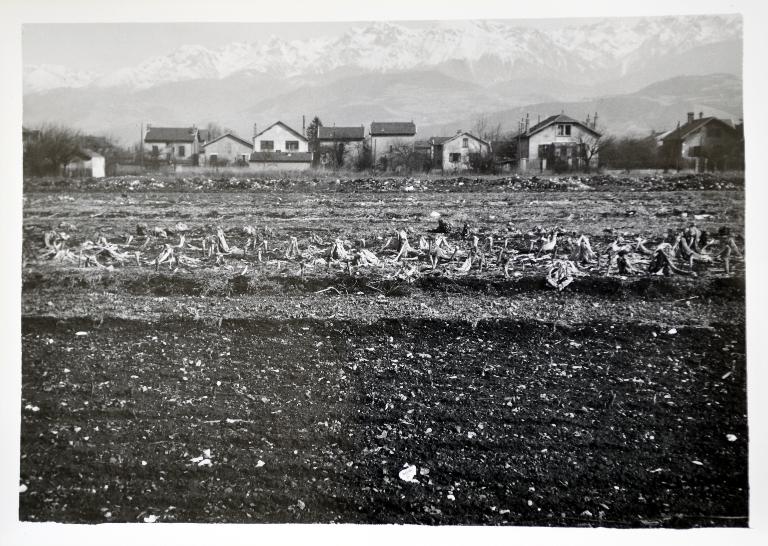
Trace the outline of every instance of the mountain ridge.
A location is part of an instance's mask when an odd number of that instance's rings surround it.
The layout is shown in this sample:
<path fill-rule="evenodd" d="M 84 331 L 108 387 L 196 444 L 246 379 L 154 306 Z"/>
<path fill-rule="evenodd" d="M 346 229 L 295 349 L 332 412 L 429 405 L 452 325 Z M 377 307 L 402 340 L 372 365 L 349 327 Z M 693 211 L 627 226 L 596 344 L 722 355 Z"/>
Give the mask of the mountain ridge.
<path fill-rule="evenodd" d="M 303 40 L 283 40 L 273 36 L 261 42 L 235 42 L 213 49 L 196 44 L 184 45 L 164 55 L 155 56 L 131 67 L 124 67 L 103 74 L 48 65 L 24 66 L 25 93 L 34 93 L 61 87 L 126 87 L 137 90 L 175 81 L 225 78 L 240 71 L 249 70 L 282 78 L 320 74 L 347 67 L 354 67 L 369 72 L 420 70 L 460 60 L 469 67 L 467 78 L 487 80 L 489 84 L 514 76 L 535 76 L 553 70 L 565 73 L 566 79 L 584 84 L 596 79 L 618 79 L 652 59 L 674 52 L 680 53 L 701 46 L 741 38 L 741 17 L 722 15 L 717 16 L 642 18 L 617 22 L 610 19 L 588 25 L 577 25 L 548 31 L 511 25 L 497 21 L 442 21 L 423 28 L 411 28 L 395 22 L 379 22 L 353 27 L 338 37 L 322 37 Z"/>

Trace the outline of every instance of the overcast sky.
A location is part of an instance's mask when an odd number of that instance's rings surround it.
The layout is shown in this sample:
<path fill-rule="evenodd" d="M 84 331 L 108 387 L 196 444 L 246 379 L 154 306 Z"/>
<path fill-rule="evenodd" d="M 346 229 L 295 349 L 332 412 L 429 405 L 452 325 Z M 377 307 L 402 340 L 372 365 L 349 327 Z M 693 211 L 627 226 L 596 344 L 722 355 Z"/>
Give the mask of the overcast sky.
<path fill-rule="evenodd" d="M 211 48 L 215 48 L 232 42 L 247 41 L 260 41 L 274 35 L 284 39 L 302 39 L 314 37 L 339 35 L 351 27 L 366 23 L 343 22 L 293 23 L 153 23 L 25 24 L 22 30 L 23 61 L 25 65 L 49 64 L 62 65 L 72 68 L 100 71 L 132 66 L 153 56 L 164 55 L 184 44 L 196 44 Z M 598 18 L 564 19 L 525 19 L 507 20 L 510 25 L 540 28 L 552 28 L 596 22 Z M 397 21 L 407 26 L 418 27 L 431 24 L 423 21 L 415 22 Z"/>

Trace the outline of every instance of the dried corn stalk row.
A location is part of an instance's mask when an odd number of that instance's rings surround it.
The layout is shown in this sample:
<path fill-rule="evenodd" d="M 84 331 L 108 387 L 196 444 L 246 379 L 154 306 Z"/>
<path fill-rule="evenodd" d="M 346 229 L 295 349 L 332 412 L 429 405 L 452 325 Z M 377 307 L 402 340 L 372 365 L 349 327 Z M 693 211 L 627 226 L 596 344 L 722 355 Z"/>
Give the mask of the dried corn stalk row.
<path fill-rule="evenodd" d="M 365 239 L 360 238 L 351 243 L 340 238 L 327 242 L 312 232 L 303 250 L 297 237 L 292 236 L 283 244 L 269 245 L 270 230 L 244 226 L 241 233 L 247 237 L 243 250 L 231 244 L 220 226 L 206 226 L 207 234 L 187 243 L 188 226 L 180 222 L 168 230 L 137 224 L 136 237 L 126 234 L 123 244 L 111 243 L 101 234 L 95 242 L 87 241 L 72 249 L 66 247 L 69 238 L 66 232 L 45 231 L 39 259 L 63 262 L 86 267 L 153 266 L 157 269 L 165 263 L 171 269 L 182 267 L 190 269 L 226 265 L 228 260 L 235 259 L 247 268 L 249 263 L 274 264 L 278 272 L 286 263 L 298 263 L 302 277 L 308 268 L 339 266 L 351 274 L 355 268 L 380 268 L 388 277 L 411 281 L 422 274 L 466 275 L 472 271 L 496 270 L 509 279 L 511 270 L 545 266 L 549 284 L 559 289 L 567 286 L 575 275 L 600 272 L 601 262 L 605 264 L 604 274 L 610 274 L 614 264 L 620 275 L 631 275 L 643 273 L 696 275 L 692 270 L 695 263 L 711 264 L 716 260 L 722 261 L 729 273 L 731 258 L 744 258 L 732 237 L 718 253 L 712 254 L 705 249 L 715 243 L 696 228 L 689 228 L 676 236 L 674 244 L 663 242 L 651 251 L 641 237 L 630 243 L 621 237 L 600 249 L 594 248 L 586 235 L 564 241 L 567 260 L 558 260 L 563 242 L 560 227 L 548 231 L 537 225 L 528 235 L 533 238 L 527 253 L 511 248 L 508 239 L 499 242 L 491 235 L 482 238 L 466 224 L 461 233 L 454 233 L 455 240 L 451 242 L 444 229 L 430 236 L 419 236 L 417 244 L 411 245 L 408 229 L 401 229 L 388 238 L 377 253 L 367 248 Z M 179 235 L 178 244 L 168 243 L 168 233 Z"/>

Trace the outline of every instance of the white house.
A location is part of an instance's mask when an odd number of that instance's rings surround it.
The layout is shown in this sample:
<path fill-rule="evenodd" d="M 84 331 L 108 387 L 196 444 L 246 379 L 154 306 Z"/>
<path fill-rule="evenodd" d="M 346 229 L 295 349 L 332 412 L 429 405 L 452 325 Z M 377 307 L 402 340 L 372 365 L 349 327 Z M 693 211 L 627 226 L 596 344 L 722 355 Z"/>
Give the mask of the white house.
<path fill-rule="evenodd" d="M 601 135 L 595 130 L 597 115 L 592 123 L 578 121 L 564 114 L 551 116 L 512 137 L 511 141 L 517 143 L 518 168 L 524 171 L 529 169 L 544 170 L 560 167 L 569 169 L 585 167 L 588 161 L 590 167 L 596 167 L 598 160 L 597 153 L 592 154 L 589 149 Z"/>
<path fill-rule="evenodd" d="M 144 140 L 144 150 L 153 159 L 182 164 L 194 164 L 200 149 L 201 142 L 199 132 L 196 126 L 186 127 L 157 127 L 147 124 Z"/>
<path fill-rule="evenodd" d="M 253 152 L 283 153 L 288 152 L 309 152 L 308 140 L 300 133 L 291 128 L 281 121 L 278 121 L 253 137 Z"/>
<path fill-rule="evenodd" d="M 430 141 L 432 148 L 432 159 L 433 165 L 447 171 L 464 171 L 472 168 L 472 158 L 477 157 L 487 157 L 490 153 L 490 144 L 486 141 L 475 136 L 470 133 L 461 131 L 451 137 L 433 137 Z"/>
<path fill-rule="evenodd" d="M 227 133 L 202 145 L 201 148 L 201 163 L 209 166 L 234 165 L 238 164 L 247 165 L 252 151 L 252 143 L 231 133 Z"/>

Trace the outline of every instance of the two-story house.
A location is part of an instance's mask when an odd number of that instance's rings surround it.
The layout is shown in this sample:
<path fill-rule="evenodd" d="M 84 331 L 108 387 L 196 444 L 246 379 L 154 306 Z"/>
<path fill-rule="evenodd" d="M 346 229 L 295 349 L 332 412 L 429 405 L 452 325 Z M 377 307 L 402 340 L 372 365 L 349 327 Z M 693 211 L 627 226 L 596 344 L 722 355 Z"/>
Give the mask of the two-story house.
<path fill-rule="evenodd" d="M 530 127 L 526 127 L 510 139 L 517 146 L 518 170 L 525 171 L 531 169 L 539 170 L 558 169 L 579 169 L 587 167 L 596 167 L 598 163 L 598 156 L 594 145 L 601 135 L 596 129 L 596 119 L 591 123 L 578 121 L 564 114 L 550 116 Z"/>
<path fill-rule="evenodd" d="M 298 152 L 308 152 L 308 141 L 306 137 L 293 129 L 281 121 L 277 121 L 253 137 L 253 152 L 266 152 L 275 153 Z"/>
<path fill-rule="evenodd" d="M 147 124 L 146 132 L 144 138 L 144 150 L 149 159 L 171 163 L 182 164 L 196 164 L 201 145 L 200 134 L 196 126 L 186 127 L 157 127 Z"/>
<path fill-rule="evenodd" d="M 692 168 L 698 171 L 708 170 L 712 168 L 726 169 L 743 167 L 743 142 L 740 138 L 738 129 L 726 121 L 713 117 L 704 117 L 702 111 L 696 119 L 693 112 L 688 112 L 686 123 L 669 132 L 663 134 L 657 139 L 660 141 L 659 156 L 662 165 L 667 168 Z"/>
<path fill-rule="evenodd" d="M 434 167 L 447 171 L 463 171 L 478 167 L 475 159 L 487 157 L 490 153 L 490 144 L 484 140 L 477 137 L 467 132 L 460 131 L 450 137 L 434 137 L 430 139 L 432 163 Z"/>
<path fill-rule="evenodd" d="M 386 159 L 402 147 L 413 148 L 415 142 L 416 132 L 416 125 L 412 122 L 372 122 L 370 128 L 370 142 L 372 157 L 374 165 L 383 159 Z"/>
<path fill-rule="evenodd" d="M 349 166 L 354 163 L 362 152 L 365 140 L 365 130 L 362 125 L 354 127 L 330 126 L 322 126 L 318 128 L 317 142 L 321 165 L 334 167 Z"/>
<path fill-rule="evenodd" d="M 307 138 L 281 121 L 277 121 L 266 129 L 256 134 L 253 138 L 253 151 L 250 156 L 249 161 L 250 168 L 256 170 L 269 170 L 273 169 L 300 170 L 310 169 L 312 162 L 312 154 L 309 150 Z"/>

